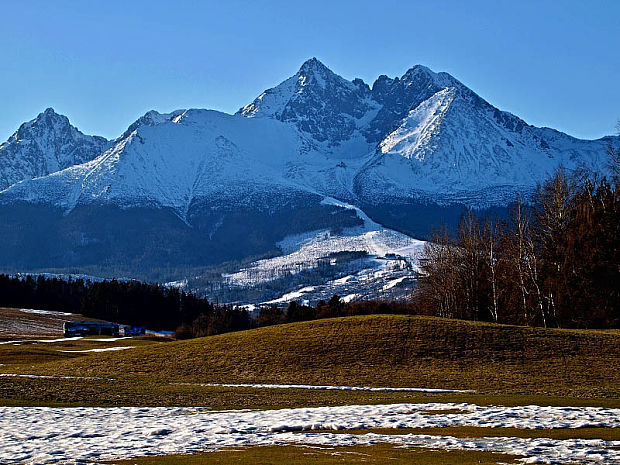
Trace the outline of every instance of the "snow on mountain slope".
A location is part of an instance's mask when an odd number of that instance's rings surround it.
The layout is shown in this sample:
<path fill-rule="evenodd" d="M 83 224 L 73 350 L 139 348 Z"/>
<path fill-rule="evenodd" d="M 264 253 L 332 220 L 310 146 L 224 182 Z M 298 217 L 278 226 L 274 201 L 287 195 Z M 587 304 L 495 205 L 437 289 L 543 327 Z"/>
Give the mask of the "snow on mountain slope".
<path fill-rule="evenodd" d="M 44 176 L 67 167 L 91 160 L 108 148 L 109 142 L 103 137 L 85 135 L 69 123 L 67 117 L 55 113 L 52 108 L 48 108 L 34 119 L 21 125 L 19 129 L 4 144 L 0 145 L 0 191 L 19 181 L 36 177 Z"/>
<path fill-rule="evenodd" d="M 345 251 L 350 252 L 366 252 L 371 260 L 363 260 L 358 266 L 356 273 L 379 273 L 384 278 L 389 274 L 390 268 L 385 260 L 378 260 L 377 257 L 396 256 L 410 265 L 408 275 L 412 275 L 417 269 L 418 261 L 422 254 L 425 243 L 398 232 L 385 228 L 373 221 L 360 209 L 332 198 L 325 198 L 322 203 L 354 211 L 362 222 L 361 226 L 345 228 L 337 233 L 328 229 L 289 236 L 277 244 L 283 255 L 273 258 L 260 260 L 237 272 L 223 276 L 228 284 L 239 286 L 254 286 L 274 280 L 284 276 L 288 276 L 317 267 L 320 262 L 330 258 L 331 254 Z M 304 288 L 304 294 L 317 290 L 313 287 Z M 287 297 L 278 301 L 286 301 Z"/>
<path fill-rule="evenodd" d="M 5 192 L 0 200 L 6 203 L 17 199 L 37 203 L 47 203 L 59 206 L 69 211 L 79 204 L 110 203 L 127 207 L 141 205 L 172 207 L 182 215 L 186 214 L 193 202 L 206 198 L 217 198 L 219 202 L 231 205 L 245 205 L 253 202 L 252 194 L 285 191 L 299 191 L 335 195 L 345 198 L 349 195 L 354 174 L 369 158 L 367 146 L 361 152 L 365 157 L 358 160 L 340 159 L 317 148 L 308 147 L 304 138 L 294 126 L 269 118 L 245 118 L 209 110 L 180 110 L 167 115 L 151 113 L 140 119 L 107 151 L 89 162 L 71 167 L 47 177 L 35 179 L 17 185 Z M 349 148 L 356 141 L 347 141 Z"/>
<path fill-rule="evenodd" d="M 518 192 L 528 194 L 560 165 L 570 171 L 585 169 L 604 173 L 607 168 L 607 140 L 583 141 L 550 129 L 531 127 L 513 115 L 497 110 L 463 85 L 442 89 L 410 111 L 398 127 L 380 142 L 375 159 L 359 171 L 356 181 L 357 194 L 366 199 L 376 199 L 381 197 L 424 198 L 446 204 L 460 201 L 473 206 L 505 205 L 513 200 Z"/>
<path fill-rule="evenodd" d="M 513 115 L 498 110 L 447 73 L 435 73 L 423 66 L 414 66 L 399 78 L 379 77 L 371 88 L 360 80 L 346 81 L 314 58 L 305 62 L 295 75 L 263 93 L 234 116 L 207 110 L 180 110 L 166 115 L 151 111 L 136 121 L 105 153 L 83 165 L 73 167 L 42 180 L 26 182 L 6 192 L 0 200 L 9 201 L 16 199 L 50 203 L 68 208 L 95 201 L 132 206 L 140 204 L 170 206 L 184 216 L 196 199 L 214 196 L 232 203 L 247 203 L 249 192 L 293 189 L 338 198 L 354 203 L 360 201 L 378 204 L 387 198 L 398 201 L 425 199 L 445 204 L 466 203 L 475 206 L 504 205 L 513 200 L 517 192 L 528 193 L 560 164 L 570 170 L 584 168 L 605 169 L 607 141 L 582 141 L 550 129 L 532 127 Z M 73 145 L 67 143 L 44 150 L 50 160 L 45 167 L 34 169 L 33 176 L 75 164 L 67 152 Z M 71 128 L 66 130 L 78 141 L 98 141 Z M 66 121 L 48 110 L 36 120 Z M 16 134 L 24 133 L 29 126 L 41 126 L 27 123 Z M 26 144 L 15 135 L 12 144 Z"/>
<path fill-rule="evenodd" d="M 415 158 L 423 160 L 426 154 L 433 151 L 432 139 L 438 135 L 443 120 L 455 97 L 456 88 L 446 88 L 438 92 L 411 111 L 399 127 L 380 142 L 379 147 L 382 153 L 396 152 L 408 159 Z"/>
<path fill-rule="evenodd" d="M 237 113 L 248 118 L 269 118 L 296 125 L 308 146 L 341 161 L 338 165 L 313 176 L 317 190 L 330 196 L 323 186 L 337 184 L 348 189 L 335 196 L 350 201 L 381 202 L 384 198 L 438 200 L 443 204 L 464 203 L 476 206 L 503 205 L 513 200 L 517 192 L 529 194 L 536 185 L 561 165 L 570 170 L 585 168 L 597 171 L 605 170 L 607 141 L 583 141 L 550 129 L 533 127 L 512 114 L 498 110 L 447 73 L 437 73 L 417 64 L 399 78 L 379 77 L 371 88 L 359 79 L 349 82 L 336 75 L 314 58 L 304 63 L 298 73 L 274 88 L 264 92 L 253 102 Z"/>
<path fill-rule="evenodd" d="M 144 204 L 170 207 L 185 213 L 194 199 L 211 196 L 218 196 L 231 202 L 242 204 L 249 200 L 242 194 L 255 190 L 300 189 L 281 175 L 288 157 L 297 155 L 300 143 L 297 133 L 287 126 L 269 120 L 253 121 L 213 111 L 203 110 L 189 110 L 176 113 L 174 118 L 163 117 L 148 124 L 139 124 L 113 147 L 92 161 L 63 170 L 50 176 L 23 183 L 9 190 L 5 196 L 26 199 L 33 202 L 51 203 L 70 210 L 77 204 L 87 204 L 93 202 L 119 204 L 126 207 Z"/>

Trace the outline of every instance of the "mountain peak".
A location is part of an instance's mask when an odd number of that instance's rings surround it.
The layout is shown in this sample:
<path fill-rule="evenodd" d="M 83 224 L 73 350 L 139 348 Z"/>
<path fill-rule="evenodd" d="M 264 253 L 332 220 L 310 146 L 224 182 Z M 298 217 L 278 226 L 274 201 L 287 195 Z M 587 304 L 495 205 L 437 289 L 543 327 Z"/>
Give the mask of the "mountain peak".
<path fill-rule="evenodd" d="M 405 72 L 403 76 L 399 79 L 402 81 L 409 82 L 415 82 L 428 81 L 440 87 L 464 87 L 458 80 L 448 73 L 444 72 L 435 72 L 424 65 L 416 64 Z"/>
<path fill-rule="evenodd" d="M 316 58 L 313 57 L 302 64 L 297 74 L 295 75 L 298 79 L 298 85 L 302 88 L 312 85 L 318 86 L 322 89 L 325 89 L 328 82 L 338 86 L 349 86 L 350 83 L 337 75 Z"/>
<path fill-rule="evenodd" d="M 119 140 L 123 139 L 128 136 L 139 127 L 144 126 L 154 126 L 171 120 L 185 112 L 187 110 L 180 109 L 169 113 L 161 113 L 155 110 L 148 111 L 131 124 L 128 128 L 118 139 Z"/>
<path fill-rule="evenodd" d="M 33 130 L 37 133 L 54 131 L 59 130 L 64 130 L 71 126 L 69 120 L 66 116 L 56 113 L 53 108 L 49 107 L 39 114 L 33 119 L 22 124 L 12 138 L 23 139 L 29 139 L 33 137 Z"/>
<path fill-rule="evenodd" d="M 46 109 L 31 120 L 22 124 L 19 128 L 5 143 L 0 145 L 0 190 L 22 180 L 45 175 L 73 165 L 89 161 L 104 151 L 109 145 L 108 141 L 103 137 L 85 135 L 72 125 L 66 116 L 56 113 L 52 107 Z"/>
<path fill-rule="evenodd" d="M 67 124 L 69 122 L 68 118 L 64 115 L 58 113 L 51 107 L 47 107 L 43 112 L 39 113 L 35 119 L 34 118 L 33 122 L 40 121 L 44 119 L 62 120 L 66 120 Z"/>
<path fill-rule="evenodd" d="M 332 72 L 322 62 L 315 57 L 312 57 L 304 62 L 299 69 L 298 74 L 307 74 L 315 72 L 319 72 L 324 73 L 325 71 Z"/>
<path fill-rule="evenodd" d="M 426 66 L 420 64 L 416 64 L 407 70 L 404 75 L 406 76 L 407 75 L 419 73 L 424 73 L 432 75 L 436 74 L 431 69 Z"/>
<path fill-rule="evenodd" d="M 48 107 L 36 117 L 33 121 L 34 122 L 45 120 L 63 121 L 65 124 L 69 124 L 69 120 L 67 116 L 57 113 L 52 107 Z"/>
<path fill-rule="evenodd" d="M 304 62 L 297 73 L 277 86 L 263 92 L 251 103 L 240 109 L 238 113 L 245 117 L 267 117 L 296 124 L 301 131 L 311 136 L 317 141 L 334 145 L 351 137 L 352 133 L 357 129 L 356 122 L 371 110 L 376 109 L 376 104 L 367 100 L 370 90 L 361 80 L 349 81 L 334 73 L 315 57 Z"/>

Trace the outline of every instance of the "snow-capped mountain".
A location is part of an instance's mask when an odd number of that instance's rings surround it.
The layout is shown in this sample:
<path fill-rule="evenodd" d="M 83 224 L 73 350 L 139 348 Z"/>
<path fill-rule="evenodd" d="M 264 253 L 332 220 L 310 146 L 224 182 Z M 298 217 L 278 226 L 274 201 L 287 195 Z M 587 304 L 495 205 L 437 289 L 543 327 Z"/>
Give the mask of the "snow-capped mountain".
<path fill-rule="evenodd" d="M 586 169 L 597 171 L 606 171 L 608 140 L 588 141 L 580 140 L 551 129 L 533 127 L 514 115 L 498 110 L 462 84 L 444 73 L 434 74 L 429 70 L 416 67 L 406 73 L 399 82 L 409 88 L 417 85 L 408 79 L 423 74 L 428 80 L 421 87 L 433 94 L 418 103 L 418 94 L 402 119 L 397 120 L 397 126 L 388 132 L 378 144 L 375 158 L 356 175 L 355 188 L 358 197 L 381 202 L 388 198 L 412 198 L 429 199 L 444 204 L 464 203 L 473 206 L 483 207 L 506 204 L 514 200 L 516 193 L 528 193 L 561 165 L 569 170 Z"/>
<path fill-rule="evenodd" d="M 50 108 L 31 123 L 25 123 L 3 148 L 19 161 L 36 159 L 44 161 L 48 174 L 69 167 L 49 177 L 22 183 L 5 193 L 4 198 L 44 202 L 70 209 L 79 203 L 106 202 L 127 206 L 146 204 L 172 208 L 186 213 L 194 202 L 224 196 L 228 202 L 245 202 L 243 192 L 290 189 L 368 203 L 433 199 L 443 204 L 466 203 L 476 206 L 504 205 L 514 199 L 515 193 L 530 190 L 560 165 L 570 170 L 581 168 L 605 169 L 607 140 L 583 141 L 551 129 L 533 127 L 511 114 L 498 110 L 447 73 L 435 73 L 423 66 L 415 66 L 399 78 L 379 77 L 371 87 L 360 80 L 346 81 L 314 58 L 304 63 L 296 74 L 264 93 L 233 115 L 207 110 L 179 110 L 165 115 L 151 110 L 130 126 L 105 153 L 93 160 L 93 154 L 106 147 L 107 141 L 83 135 Z M 47 174 L 41 170 L 25 178 Z M 15 148 L 31 150 L 25 154 Z"/>
<path fill-rule="evenodd" d="M 296 74 L 263 93 L 233 115 L 209 110 L 190 109 L 164 114 L 152 111 L 141 117 L 114 141 L 84 135 L 50 109 L 24 125 L 0 150 L 0 189 L 21 180 L 0 193 L 0 238 L 9 246 L 0 251 L 0 266 L 7 268 L 64 268 L 105 267 L 147 273 L 154 269 L 178 269 L 281 254 L 288 237 L 308 233 L 315 237 L 325 231 L 347 239 L 329 241 L 329 254 L 334 253 L 332 244 L 366 244 L 362 239 L 351 239 L 354 229 L 368 217 L 378 224 L 415 236 L 424 236 L 436 221 L 454 222 L 465 206 L 505 208 L 519 194 L 527 194 L 556 168 L 605 170 L 608 140 L 583 141 L 551 129 L 533 127 L 514 115 L 498 110 L 452 76 L 417 65 L 395 79 L 381 75 L 371 86 L 358 79 L 347 81 L 313 58 L 304 63 Z"/>
<path fill-rule="evenodd" d="M 108 148 L 109 143 L 104 137 L 84 135 L 76 128 L 70 124 L 67 117 L 56 113 L 52 108 L 48 108 L 34 119 L 21 125 L 17 131 L 4 143 L 0 147 L 0 191 L 15 183 L 23 180 L 47 175 L 65 168 L 91 160 Z"/>
<path fill-rule="evenodd" d="M 517 192 L 529 191 L 561 165 L 570 170 L 582 168 L 600 170 L 605 168 L 607 140 L 583 141 L 551 129 L 533 127 L 514 115 L 497 109 L 447 73 L 436 73 L 421 65 L 414 66 L 399 78 L 379 77 L 371 87 L 359 79 L 347 81 L 333 73 L 314 58 L 304 63 L 298 73 L 274 88 L 267 90 L 236 114 L 250 118 L 268 118 L 295 125 L 311 146 L 346 165 L 359 161 L 353 177 L 339 183 L 350 187 L 345 197 L 373 203 L 431 199 L 445 204 L 466 203 L 476 206 L 502 205 L 513 200 Z M 350 176 L 350 172 L 340 174 L 340 178 Z M 329 175 L 336 178 L 333 168 Z"/>
<path fill-rule="evenodd" d="M 380 107 L 370 96 L 370 88 L 360 80 L 350 82 L 335 74 L 314 57 L 304 63 L 296 74 L 274 88 L 265 91 L 251 103 L 241 109 L 236 113 L 248 118 L 273 118 L 283 122 L 292 122 L 303 132 L 311 135 L 315 141 L 336 144 L 351 139 L 356 131 L 364 127 L 366 117 L 369 113 L 376 114 Z"/>

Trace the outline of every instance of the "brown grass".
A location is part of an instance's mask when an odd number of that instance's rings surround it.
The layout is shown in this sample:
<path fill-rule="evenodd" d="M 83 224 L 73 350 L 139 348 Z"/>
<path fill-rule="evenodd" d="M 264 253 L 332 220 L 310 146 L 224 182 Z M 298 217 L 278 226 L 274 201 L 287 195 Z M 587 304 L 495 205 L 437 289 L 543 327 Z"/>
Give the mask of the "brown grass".
<path fill-rule="evenodd" d="M 153 344 L 157 341 L 142 337 L 138 338 L 126 338 L 114 341 L 98 341 L 97 339 L 107 338 L 109 336 L 97 336 L 74 340 L 50 343 L 38 342 L 30 339 L 14 344 L 0 344 L 0 363 L 3 364 L 0 369 L 7 372 L 12 370 L 13 366 L 22 367 L 36 365 L 43 363 L 64 360 L 73 360 L 79 357 L 85 357 L 93 354 L 86 352 L 76 352 L 78 351 L 109 347 L 130 346 L 144 346 Z"/>
<path fill-rule="evenodd" d="M 66 321 L 100 321 L 77 314 L 64 315 L 31 313 L 25 312 L 15 308 L 6 308 L 0 307 L 0 339 L 6 339 L 32 337 L 60 337 L 63 333 L 63 323 Z"/>
<path fill-rule="evenodd" d="M 112 405 L 204 405 L 214 407 L 289 407 L 305 405 L 335 405 L 343 403 L 380 403 L 404 401 L 434 401 L 514 404 L 533 403 L 552 405 L 595 405 L 618 406 L 620 401 L 620 331 L 600 331 L 549 330 L 409 316 L 370 316 L 332 319 L 270 327 L 192 340 L 150 345 L 121 352 L 110 352 L 38 364 L 26 363 L 11 366 L 9 371 L 65 376 L 76 374 L 116 379 L 101 386 L 90 385 L 77 389 L 75 383 L 38 380 L 0 379 L 0 396 L 5 404 L 27 399 L 32 402 L 67 402 Z M 408 393 L 377 393 L 205 387 L 198 383 L 257 383 L 324 384 L 422 387 L 476 390 L 477 394 L 439 395 Z"/>
<path fill-rule="evenodd" d="M 489 465 L 517 463 L 514 456 L 487 452 L 467 451 L 443 451 L 418 448 L 398 448 L 388 444 L 378 444 L 366 446 L 322 448 L 297 446 L 271 446 L 246 448 L 241 450 L 228 450 L 190 455 L 147 457 L 114 462 L 118 465 L 223 465 L 241 464 L 268 465 L 317 465 L 356 464 L 431 465 Z"/>

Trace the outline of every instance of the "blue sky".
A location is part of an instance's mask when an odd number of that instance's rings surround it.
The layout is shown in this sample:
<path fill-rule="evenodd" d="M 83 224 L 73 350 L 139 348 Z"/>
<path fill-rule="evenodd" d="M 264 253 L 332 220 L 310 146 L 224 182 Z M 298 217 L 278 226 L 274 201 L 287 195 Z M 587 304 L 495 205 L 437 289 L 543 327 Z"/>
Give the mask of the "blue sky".
<path fill-rule="evenodd" d="M 30 119 L 50 105 L 85 132 L 114 138 L 143 113 L 151 109 L 162 111 L 191 107 L 235 111 L 265 90 L 295 73 L 304 60 L 315 55 L 335 72 L 349 79 L 360 77 L 371 84 L 380 74 L 399 76 L 416 63 L 423 64 L 436 71 L 448 71 L 497 107 L 515 113 L 531 124 L 553 127 L 579 137 L 594 138 L 613 133 L 620 114 L 620 1 L 391 1 L 175 1 L 34 1 L 8 0 L 0 3 L 2 18 L 0 37 L 1 64 L 0 71 L 0 140 L 5 140 L 22 122 Z"/>

